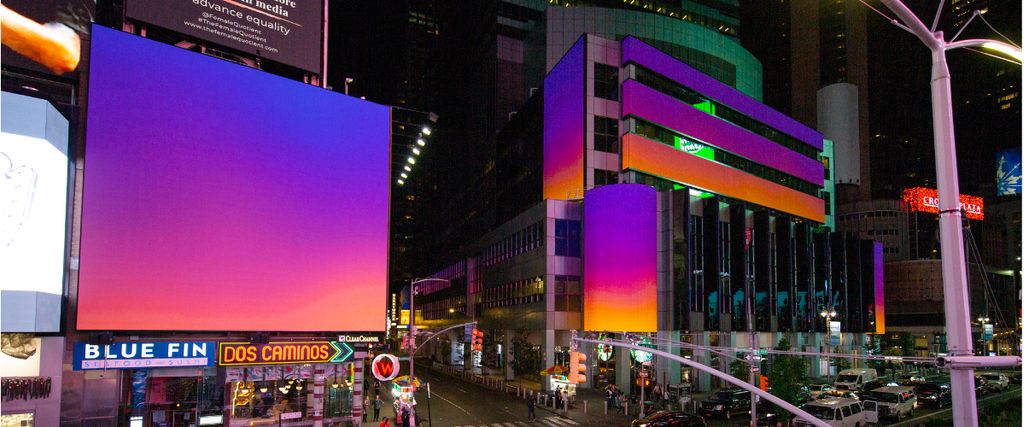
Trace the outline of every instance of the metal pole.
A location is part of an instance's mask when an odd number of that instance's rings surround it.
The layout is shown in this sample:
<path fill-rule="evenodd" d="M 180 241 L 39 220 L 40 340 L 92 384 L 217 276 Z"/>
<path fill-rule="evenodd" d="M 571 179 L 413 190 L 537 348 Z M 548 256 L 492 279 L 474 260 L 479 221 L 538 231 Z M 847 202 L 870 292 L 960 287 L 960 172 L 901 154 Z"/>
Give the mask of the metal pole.
<path fill-rule="evenodd" d="M 751 283 L 749 280 L 745 280 L 746 312 L 750 347 L 749 358 L 749 375 L 751 385 L 757 385 L 756 378 L 757 374 L 754 369 L 758 346 L 758 340 L 756 335 L 755 324 L 753 317 L 753 309 L 752 304 L 754 300 Z M 757 395 L 751 394 L 750 410 L 751 416 L 751 425 L 756 425 L 757 421 Z"/>
<path fill-rule="evenodd" d="M 415 418 L 415 401 L 416 381 L 414 372 L 416 345 L 415 340 L 416 336 L 414 298 L 417 281 L 412 281 L 410 287 L 410 313 L 409 342 L 410 346 L 409 353 L 409 361 L 410 367 L 409 371 L 410 383 L 412 391 L 412 402 L 409 406 L 410 416 L 410 424 L 416 425 Z"/>
<path fill-rule="evenodd" d="M 967 285 L 958 182 L 949 72 L 946 60 L 945 45 L 932 50 L 932 76 L 931 83 L 937 181 L 939 197 L 939 217 L 941 261 L 944 284 L 944 305 L 950 356 L 973 356 L 972 338 L 970 324 L 969 289 Z M 977 426 L 977 408 L 973 369 L 951 370 L 951 379 L 953 398 L 953 423 L 958 426 Z M 942 41 L 942 32 L 936 32 L 936 37 Z"/>

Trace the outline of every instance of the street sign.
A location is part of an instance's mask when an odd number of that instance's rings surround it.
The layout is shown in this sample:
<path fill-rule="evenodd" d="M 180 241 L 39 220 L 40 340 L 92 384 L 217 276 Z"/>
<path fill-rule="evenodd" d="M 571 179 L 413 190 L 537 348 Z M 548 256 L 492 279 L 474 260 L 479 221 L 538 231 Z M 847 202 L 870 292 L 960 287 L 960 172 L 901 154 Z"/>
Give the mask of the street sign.
<path fill-rule="evenodd" d="M 647 378 L 649 375 L 650 374 L 646 371 L 640 371 L 640 377 L 643 378 Z"/>
<path fill-rule="evenodd" d="M 400 366 L 398 358 L 396 356 L 389 354 L 381 354 L 375 357 L 371 365 L 371 371 L 375 378 L 380 381 L 389 381 L 397 377 L 400 370 Z"/>
<path fill-rule="evenodd" d="M 341 363 L 346 361 L 354 354 L 354 350 L 346 344 L 334 341 L 311 341 L 307 342 L 274 342 L 263 344 L 244 342 L 220 342 L 217 353 L 217 361 L 219 366 L 229 366 L 312 363 Z"/>

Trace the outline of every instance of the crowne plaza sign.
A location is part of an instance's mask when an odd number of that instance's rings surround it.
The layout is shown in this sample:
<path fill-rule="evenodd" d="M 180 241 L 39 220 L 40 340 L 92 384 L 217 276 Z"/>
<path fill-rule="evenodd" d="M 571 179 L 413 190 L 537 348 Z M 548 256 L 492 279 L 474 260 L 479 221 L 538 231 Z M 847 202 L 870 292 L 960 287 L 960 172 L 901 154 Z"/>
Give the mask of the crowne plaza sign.
<path fill-rule="evenodd" d="M 920 187 L 914 187 L 908 188 L 903 191 L 902 199 L 907 203 L 911 212 L 925 212 L 939 214 L 939 206 L 938 193 L 936 189 Z M 980 220 L 984 220 L 984 201 L 981 197 L 962 194 L 960 196 L 960 209 L 964 212 L 964 216 L 971 219 Z"/>

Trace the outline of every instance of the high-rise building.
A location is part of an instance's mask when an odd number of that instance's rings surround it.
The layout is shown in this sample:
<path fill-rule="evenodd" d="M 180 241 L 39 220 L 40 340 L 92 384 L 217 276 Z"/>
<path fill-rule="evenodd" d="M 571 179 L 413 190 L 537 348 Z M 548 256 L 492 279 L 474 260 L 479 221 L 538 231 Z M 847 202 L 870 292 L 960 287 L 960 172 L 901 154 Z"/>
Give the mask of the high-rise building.
<path fill-rule="evenodd" d="M 743 50 L 734 44 L 723 50 L 717 42 L 686 46 L 626 36 L 620 40 L 591 35 L 588 24 L 573 25 L 584 32 L 550 65 L 539 89 L 496 137 L 501 155 L 495 159 L 497 176 L 512 180 L 521 188 L 504 193 L 516 209 L 496 208 L 502 221 L 474 238 L 432 277 L 448 280 L 425 288 L 417 299 L 417 324 L 440 326 L 474 318 L 492 339 L 478 357 L 469 357 L 457 334 L 425 351 L 436 360 L 446 363 L 480 364 L 514 373 L 506 363 L 512 339 L 520 351 L 537 352 L 544 367 L 567 363 L 570 329 L 628 331 L 655 338 L 716 346 L 745 346 L 750 339 L 768 347 L 785 334 L 800 348 L 818 350 L 825 342 L 827 323 L 818 313 L 825 308 L 836 308 L 847 352 L 862 344 L 865 333 L 881 330 L 881 245 L 826 229 L 824 141 L 821 134 L 759 103 L 755 97 L 733 87 L 749 87 L 741 60 L 731 67 L 711 68 L 714 78 L 679 57 L 706 67 Z M 626 350 L 602 359 L 604 374 L 595 381 L 633 388 L 638 374 Z M 620 12 L 558 7 L 545 11 L 545 22 L 574 22 L 574 12 L 607 24 Z M 652 375 L 670 382 L 691 381 L 705 391 L 711 384 L 710 377 L 660 362 Z M 561 36 L 547 39 L 548 53 L 562 51 Z M 683 28 L 716 40 L 726 38 L 699 28 Z M 706 352 L 685 353 L 705 363 L 713 363 Z M 567 386 L 554 377 L 546 387 Z"/>

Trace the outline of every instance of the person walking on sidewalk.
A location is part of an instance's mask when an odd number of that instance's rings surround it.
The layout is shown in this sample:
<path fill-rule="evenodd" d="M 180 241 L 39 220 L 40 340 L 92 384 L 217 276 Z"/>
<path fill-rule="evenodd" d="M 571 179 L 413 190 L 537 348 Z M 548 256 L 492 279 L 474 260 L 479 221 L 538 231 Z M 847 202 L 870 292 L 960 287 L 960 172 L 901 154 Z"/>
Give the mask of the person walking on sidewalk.
<path fill-rule="evenodd" d="M 378 421 L 380 412 L 383 402 L 378 394 L 373 403 L 374 417 L 374 421 Z"/>
<path fill-rule="evenodd" d="M 391 427 L 388 417 L 385 416 L 381 422 L 380 421 L 379 427 Z"/>
<path fill-rule="evenodd" d="M 362 420 L 364 423 L 367 421 L 369 410 L 369 402 L 368 395 L 364 395 L 362 411 Z"/>
<path fill-rule="evenodd" d="M 528 421 L 536 421 L 536 415 L 535 411 L 536 407 L 536 400 L 533 398 L 527 398 L 528 417 Z"/>

